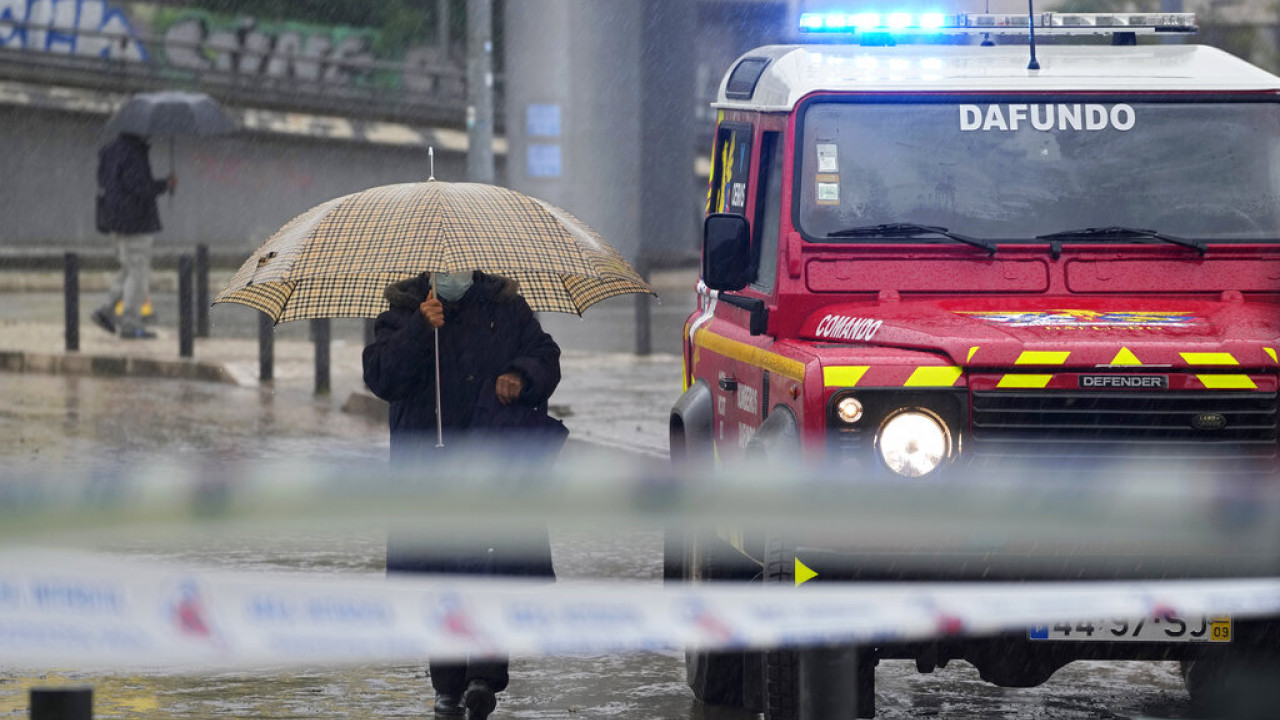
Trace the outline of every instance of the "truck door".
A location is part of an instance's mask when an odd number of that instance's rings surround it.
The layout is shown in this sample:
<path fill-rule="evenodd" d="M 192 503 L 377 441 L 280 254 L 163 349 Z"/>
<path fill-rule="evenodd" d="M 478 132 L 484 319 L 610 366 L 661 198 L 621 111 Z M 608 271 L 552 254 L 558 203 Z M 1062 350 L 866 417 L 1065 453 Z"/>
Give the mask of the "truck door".
<path fill-rule="evenodd" d="M 713 211 L 740 214 L 751 220 L 754 279 L 740 294 L 767 300 L 772 294 L 775 281 L 781 197 L 781 174 L 780 132 L 764 132 L 755 143 L 750 125 L 723 124 L 717 138 L 717 167 L 709 204 Z M 714 316 L 695 351 L 707 363 L 705 372 L 699 373 L 710 385 L 714 399 L 714 422 L 713 435 L 722 458 L 739 455 L 768 413 L 770 378 L 763 365 L 773 339 L 763 335 L 750 336 L 748 313 L 724 303 L 718 303 Z"/>

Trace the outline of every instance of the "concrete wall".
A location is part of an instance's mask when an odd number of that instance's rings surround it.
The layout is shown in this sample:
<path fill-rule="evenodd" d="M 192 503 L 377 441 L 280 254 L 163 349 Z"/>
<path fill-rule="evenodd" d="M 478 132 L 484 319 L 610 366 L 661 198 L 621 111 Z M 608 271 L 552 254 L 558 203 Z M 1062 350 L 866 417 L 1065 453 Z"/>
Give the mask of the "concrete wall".
<path fill-rule="evenodd" d="M 429 175 L 427 148 L 244 131 L 234 136 L 176 139 L 174 156 L 180 185 L 174 198 L 161 197 L 160 210 L 164 230 L 156 237 L 159 250 L 188 247 L 207 242 L 215 253 L 242 249 L 244 256 L 292 217 L 325 200 L 376 185 L 425 180 Z M 15 105 L 0 105 L 0 250 L 27 247 L 62 249 L 92 246 L 104 238 L 93 228 L 97 149 L 104 139 L 99 132 L 106 118 L 94 114 L 66 112 Z M 465 153 L 436 151 L 436 178 L 448 181 L 464 181 Z M 168 141 L 157 138 L 151 152 L 153 172 L 160 177 L 169 169 Z"/>

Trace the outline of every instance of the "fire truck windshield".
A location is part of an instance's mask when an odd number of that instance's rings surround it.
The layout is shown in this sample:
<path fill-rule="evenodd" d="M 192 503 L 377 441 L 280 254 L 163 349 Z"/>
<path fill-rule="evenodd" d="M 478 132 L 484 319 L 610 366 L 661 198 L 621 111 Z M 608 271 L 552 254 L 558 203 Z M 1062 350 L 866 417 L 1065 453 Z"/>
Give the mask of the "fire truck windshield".
<path fill-rule="evenodd" d="M 1152 228 L 1166 235 L 1211 241 L 1280 241 L 1280 104 L 1269 102 L 1192 102 L 1145 98 L 1140 102 L 1061 95 L 1054 98 L 995 99 L 989 103 L 954 97 L 945 102 L 882 103 L 813 101 L 803 109 L 800 137 L 798 221 L 810 240 L 829 242 L 828 235 L 850 228 L 907 222 L 948 228 L 955 233 L 1007 241 L 1034 241 L 1035 237 L 1074 228 L 1107 227 Z M 922 241 L 920 236 L 897 234 L 891 237 L 841 238 L 842 242 Z"/>

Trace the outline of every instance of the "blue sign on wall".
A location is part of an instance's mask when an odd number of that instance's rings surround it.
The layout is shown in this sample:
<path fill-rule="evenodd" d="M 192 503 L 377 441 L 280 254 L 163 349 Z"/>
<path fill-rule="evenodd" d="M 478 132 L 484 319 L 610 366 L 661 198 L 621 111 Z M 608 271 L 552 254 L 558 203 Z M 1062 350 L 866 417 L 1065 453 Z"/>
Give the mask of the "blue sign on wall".
<path fill-rule="evenodd" d="M 560 106 L 556 104 L 529 104 L 526 110 L 526 131 L 529 136 L 552 137 L 559 137 L 561 133 L 561 119 Z"/>
<path fill-rule="evenodd" d="M 558 178 L 562 175 L 561 146 L 557 144 L 528 144 L 526 158 L 526 168 L 528 176 L 544 178 Z"/>

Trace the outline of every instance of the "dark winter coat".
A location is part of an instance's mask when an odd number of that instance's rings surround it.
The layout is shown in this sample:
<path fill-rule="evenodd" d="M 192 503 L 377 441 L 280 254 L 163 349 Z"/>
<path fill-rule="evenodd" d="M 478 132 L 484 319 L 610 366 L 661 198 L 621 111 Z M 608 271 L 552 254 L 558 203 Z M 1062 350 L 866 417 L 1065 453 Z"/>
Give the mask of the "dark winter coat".
<path fill-rule="evenodd" d="M 156 198 L 169 187 L 165 179 L 153 179 L 148 155 L 149 147 L 144 138 L 134 135 L 122 134 L 100 149 L 98 169 L 99 207 L 99 230 L 129 235 L 154 233 L 161 229 Z"/>
<path fill-rule="evenodd" d="M 544 405 L 560 381 L 559 348 L 549 334 L 544 332 L 512 280 L 476 272 L 473 285 L 457 303 L 444 303 L 445 325 L 439 329 L 442 415 L 445 444 L 465 439 L 481 391 L 493 394 L 496 377 L 514 371 L 521 375 L 525 384 L 518 402 L 528 406 Z M 425 441 L 435 445 L 435 395 L 434 332 L 418 309 L 429 291 L 429 274 L 424 275 L 389 286 L 384 293 L 391 307 L 376 319 L 374 341 L 363 350 L 364 381 L 374 394 L 390 403 L 389 418 L 393 459 L 401 459 Z"/>
<path fill-rule="evenodd" d="M 525 384 L 517 403 L 543 407 L 560 380 L 559 346 L 545 333 L 511 280 L 476 272 L 472 288 L 456 303 L 444 302 L 445 323 L 439 330 L 442 416 L 445 450 L 465 443 L 480 393 L 495 393 L 495 378 L 508 372 L 519 372 Z M 389 402 L 392 461 L 429 474 L 432 462 L 442 458 L 436 449 L 434 332 L 418 309 L 429 291 L 429 274 L 389 286 L 385 293 L 391 307 L 376 319 L 374 341 L 363 350 L 364 380 L 374 394 Z M 515 529 L 508 527 L 481 528 L 482 538 L 455 538 L 428 528 L 392 531 L 388 539 L 387 564 L 388 572 L 472 573 L 553 577 L 549 542 L 544 525 Z"/>

